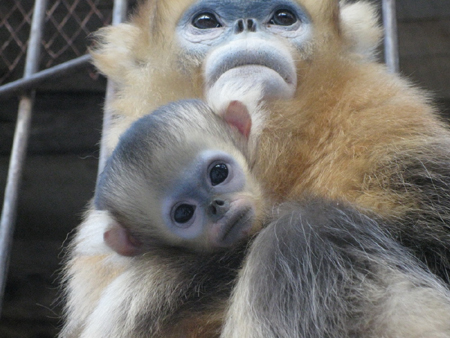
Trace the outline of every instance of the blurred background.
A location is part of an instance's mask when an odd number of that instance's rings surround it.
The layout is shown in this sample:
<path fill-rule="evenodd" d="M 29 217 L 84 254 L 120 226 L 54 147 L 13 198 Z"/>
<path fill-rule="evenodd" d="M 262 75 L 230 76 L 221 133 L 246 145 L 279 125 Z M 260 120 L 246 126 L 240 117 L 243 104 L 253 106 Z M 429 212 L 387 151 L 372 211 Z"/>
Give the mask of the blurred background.
<path fill-rule="evenodd" d="M 0 327 L 0 338 L 41 338 L 54 337 L 60 324 L 60 306 L 57 301 L 58 289 L 58 276 L 63 255 L 63 247 L 68 235 L 80 221 L 87 202 L 92 197 L 96 178 L 106 80 L 87 64 L 66 76 L 52 78 L 40 84 L 37 89 L 26 161 L 19 197 L 18 211 Z M 443 116 L 450 117 L 450 0 L 397 0 L 397 10 L 400 73 L 421 87 L 430 91 Z M 39 64 L 39 71 L 84 55 L 89 44 L 89 33 L 111 22 L 113 0 L 48 0 Z M 33 10 L 34 0 L 0 0 L 0 86 L 19 79 L 23 76 L 27 42 Z M 0 202 L 3 198 L 18 106 L 18 96 L 0 97 Z M 135 1 L 129 1 L 130 9 L 135 5 Z M 383 54 L 380 50 L 380 61 Z"/>

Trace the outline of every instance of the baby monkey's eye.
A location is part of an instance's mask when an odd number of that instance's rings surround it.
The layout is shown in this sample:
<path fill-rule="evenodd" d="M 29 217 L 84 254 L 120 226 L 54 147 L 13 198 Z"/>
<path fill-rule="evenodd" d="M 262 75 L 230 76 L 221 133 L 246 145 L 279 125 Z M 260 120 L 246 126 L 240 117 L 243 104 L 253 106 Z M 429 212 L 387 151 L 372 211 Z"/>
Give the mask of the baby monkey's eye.
<path fill-rule="evenodd" d="M 218 163 L 211 168 L 210 175 L 211 185 L 215 186 L 225 181 L 228 176 L 228 168 L 226 164 L 222 163 Z"/>
<path fill-rule="evenodd" d="M 221 25 L 214 14 L 208 12 L 204 12 L 198 14 L 193 18 L 192 23 L 193 26 L 199 29 L 209 29 L 221 27 Z"/>
<path fill-rule="evenodd" d="M 180 204 L 175 210 L 173 214 L 173 219 L 178 223 L 182 224 L 188 222 L 193 216 L 195 211 L 195 207 L 194 205 L 186 204 Z"/>
<path fill-rule="evenodd" d="M 297 20 L 297 19 L 296 15 L 289 10 L 285 9 L 281 9 L 276 11 L 270 20 L 269 23 L 270 24 L 282 26 L 289 26 L 294 24 Z"/>

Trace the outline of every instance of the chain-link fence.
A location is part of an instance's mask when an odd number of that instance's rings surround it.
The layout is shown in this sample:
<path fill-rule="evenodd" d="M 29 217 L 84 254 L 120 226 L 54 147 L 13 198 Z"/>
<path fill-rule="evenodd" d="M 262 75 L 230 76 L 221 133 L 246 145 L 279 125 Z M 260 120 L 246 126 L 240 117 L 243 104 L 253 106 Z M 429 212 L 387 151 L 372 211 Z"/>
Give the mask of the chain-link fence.
<path fill-rule="evenodd" d="M 45 69 L 86 54 L 87 45 L 86 41 L 90 33 L 105 25 L 111 23 L 112 9 L 112 2 L 105 0 L 53 0 L 48 3 L 45 15 L 39 66 L 40 70 Z M 25 63 L 25 59 L 32 19 L 34 1 L 1 0 L 0 5 L 0 85 L 22 78 Z"/>

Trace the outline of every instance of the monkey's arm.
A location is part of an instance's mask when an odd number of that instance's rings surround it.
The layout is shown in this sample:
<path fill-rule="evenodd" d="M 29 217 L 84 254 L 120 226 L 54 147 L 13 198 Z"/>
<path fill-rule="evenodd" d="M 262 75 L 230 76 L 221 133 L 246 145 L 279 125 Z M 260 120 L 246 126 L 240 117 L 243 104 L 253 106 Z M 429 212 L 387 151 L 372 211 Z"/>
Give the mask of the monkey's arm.
<path fill-rule="evenodd" d="M 259 234 L 252 246 L 234 292 L 222 337 L 265 337 L 308 337 L 312 338 L 335 337 L 442 337 L 450 334 L 450 294 L 446 288 L 398 243 L 386 235 L 375 221 L 353 210 L 334 203 L 317 200 L 306 204 L 284 206 L 278 218 Z"/>

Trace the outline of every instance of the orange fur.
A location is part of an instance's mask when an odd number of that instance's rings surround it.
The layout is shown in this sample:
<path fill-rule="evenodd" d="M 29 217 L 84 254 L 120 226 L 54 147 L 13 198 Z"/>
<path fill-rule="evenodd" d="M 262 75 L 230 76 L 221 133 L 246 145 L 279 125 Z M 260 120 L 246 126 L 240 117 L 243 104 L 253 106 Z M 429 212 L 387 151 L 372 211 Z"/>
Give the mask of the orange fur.
<path fill-rule="evenodd" d="M 97 45 L 90 50 L 95 66 L 105 75 L 118 85 L 118 92 L 110 108 L 113 114 L 113 121 L 106 140 L 108 146 L 111 151 L 116 144 L 119 136 L 134 120 L 164 104 L 172 101 L 189 98 L 203 98 L 203 90 L 202 65 L 190 57 L 180 57 L 177 43 L 172 39 L 176 23 L 184 10 L 194 2 L 193 0 L 180 1 L 167 1 L 149 0 L 143 2 L 129 22 L 112 27 L 101 28 L 96 34 Z M 343 29 L 341 33 L 338 2 L 326 0 L 298 1 L 308 10 L 315 24 L 314 37 L 314 46 L 305 49 L 307 55 L 310 49 L 317 49 L 325 46 L 330 53 L 344 45 L 347 51 L 355 58 L 355 53 L 370 54 L 378 44 L 381 30 L 376 26 L 372 6 L 364 6 L 353 15 L 366 19 L 370 24 L 363 26 L 351 16 L 343 15 Z M 345 5 L 342 10 L 346 13 L 351 6 Z M 349 25 L 358 26 L 353 30 Z"/>
<path fill-rule="evenodd" d="M 387 217 L 398 217 L 417 205 L 414 194 L 406 191 L 401 194 L 389 190 L 389 182 L 395 168 L 394 158 L 399 152 L 414 157 L 416 153 L 429 151 L 429 145 L 450 137 L 449 133 L 435 116 L 426 96 L 395 75 L 388 74 L 384 66 L 369 62 L 381 32 L 374 24 L 373 10 L 363 7 L 369 23 L 365 28 L 363 20 L 340 23 L 338 2 L 330 0 L 298 0 L 309 12 L 315 25 L 313 44 L 306 49 L 306 55 L 297 55 L 298 87 L 294 100 L 269 103 L 267 109 L 270 113 L 260 138 L 258 160 L 254 166 L 254 172 L 263 185 L 268 196 L 275 202 L 302 198 L 306 193 L 325 197 L 343 199 L 363 209 L 367 209 Z M 144 2 L 129 23 L 103 29 L 97 34 L 98 44 L 91 52 L 98 69 L 117 84 L 118 92 L 111 106 L 114 118 L 107 142 L 110 149 L 114 148 L 121 133 L 136 119 L 163 104 L 179 99 L 203 97 L 202 65 L 186 57 L 178 58 L 178 47 L 172 36 L 176 23 L 182 12 L 195 1 L 163 1 L 149 0 Z M 123 264 L 131 264 L 132 260 L 127 258 L 121 263 L 114 262 L 114 254 L 91 256 L 83 252 L 74 251 L 72 259 L 68 265 L 68 324 L 60 337 L 85 337 L 79 334 L 105 290 L 124 270 Z M 220 307 L 215 313 L 197 317 L 195 322 L 185 319 L 167 330 L 165 337 L 214 337 L 220 329 L 223 313 Z M 364 43 L 366 36 L 372 43 L 368 47 Z M 95 227 L 94 223 L 87 222 L 82 226 Z M 351 31 L 352 23 L 361 31 Z"/>
<path fill-rule="evenodd" d="M 325 56 L 309 65 L 308 73 L 304 74 L 295 99 L 291 102 L 278 102 L 272 105 L 270 118 L 261 136 L 259 162 L 255 165 L 257 176 L 264 184 L 266 189 L 275 200 L 295 199 L 307 193 L 333 198 L 342 199 L 387 215 L 408 206 L 408 199 L 394 195 L 381 184 L 381 175 L 392 175 L 379 171 L 398 152 L 412 149 L 412 154 L 433 139 L 449 137 L 449 133 L 435 116 L 424 95 L 396 76 L 387 73 L 384 66 L 366 63 L 360 64 L 350 62 L 343 57 L 339 58 Z M 319 71 L 327 68 L 326 72 Z"/>

